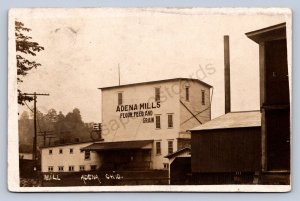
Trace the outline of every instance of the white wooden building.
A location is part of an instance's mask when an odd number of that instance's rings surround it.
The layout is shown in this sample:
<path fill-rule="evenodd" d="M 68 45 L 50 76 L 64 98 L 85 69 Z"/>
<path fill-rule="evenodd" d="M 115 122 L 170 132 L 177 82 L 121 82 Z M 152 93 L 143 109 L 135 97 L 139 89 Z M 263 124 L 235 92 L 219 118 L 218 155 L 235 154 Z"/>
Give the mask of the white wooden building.
<path fill-rule="evenodd" d="M 97 153 L 88 151 L 87 152 L 80 150 L 83 148 L 95 142 L 82 142 L 78 143 L 72 143 L 68 144 L 45 147 L 40 148 L 41 152 L 41 172 L 70 172 L 87 171 L 96 170 L 99 168 L 99 164 L 101 164 L 101 159 Z"/>
<path fill-rule="evenodd" d="M 100 88 L 102 93 L 102 136 L 105 141 L 86 147 L 85 150 L 97 151 L 103 159 L 103 168 L 110 169 L 168 169 L 168 160 L 165 156 L 190 145 L 190 134 L 187 130 L 203 124 L 211 119 L 211 107 L 210 102 L 211 86 L 199 80 L 183 78 L 176 78 L 164 80 L 122 85 Z"/>

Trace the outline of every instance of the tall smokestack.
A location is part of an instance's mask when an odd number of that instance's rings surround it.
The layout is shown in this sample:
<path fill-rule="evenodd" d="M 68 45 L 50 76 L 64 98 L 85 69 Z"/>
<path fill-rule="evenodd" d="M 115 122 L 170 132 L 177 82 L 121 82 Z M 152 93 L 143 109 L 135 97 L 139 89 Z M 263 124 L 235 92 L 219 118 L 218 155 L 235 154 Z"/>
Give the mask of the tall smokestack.
<path fill-rule="evenodd" d="M 231 112 L 231 106 L 230 89 L 230 52 L 229 37 L 230 36 L 226 35 L 224 37 L 224 71 L 225 89 L 225 114 Z"/>

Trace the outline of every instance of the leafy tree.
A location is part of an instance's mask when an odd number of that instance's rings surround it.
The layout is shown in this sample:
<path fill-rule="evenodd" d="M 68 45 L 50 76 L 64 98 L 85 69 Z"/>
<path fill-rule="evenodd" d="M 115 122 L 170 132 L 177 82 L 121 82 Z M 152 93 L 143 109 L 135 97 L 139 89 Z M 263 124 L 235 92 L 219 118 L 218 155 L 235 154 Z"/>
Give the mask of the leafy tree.
<path fill-rule="evenodd" d="M 18 125 L 19 143 L 19 147 L 21 152 L 29 152 L 32 150 L 33 134 L 33 120 L 29 118 L 29 115 L 27 111 L 24 111 L 20 116 L 20 117 Z"/>
<path fill-rule="evenodd" d="M 48 110 L 48 112 L 45 116 L 46 120 L 50 122 L 55 123 L 56 122 L 58 117 L 57 114 L 56 110 L 55 109 L 52 109 Z"/>
<path fill-rule="evenodd" d="M 44 50 L 44 47 L 40 46 L 37 42 L 32 41 L 32 37 L 29 36 L 24 33 L 29 32 L 32 30 L 30 29 L 25 27 L 23 23 L 18 21 L 15 21 L 15 27 L 16 49 L 17 71 L 17 82 L 19 83 L 23 82 L 22 77 L 26 76 L 31 69 L 36 68 L 41 65 L 41 64 L 35 61 L 27 59 L 25 55 L 36 56 L 37 51 L 38 52 Z M 33 98 L 22 94 L 20 89 L 18 89 L 19 94 L 18 97 L 18 103 L 22 105 L 24 104 L 23 101 L 31 101 L 34 99 Z"/>
<path fill-rule="evenodd" d="M 47 114 L 43 114 L 43 113 L 37 110 L 37 127 L 38 131 L 53 131 L 52 133 L 56 138 L 52 140 L 52 144 L 55 140 L 60 143 L 74 142 L 77 139 L 81 141 L 91 140 L 90 133 L 92 128 L 83 122 L 79 109 L 75 108 L 72 112 L 67 113 L 66 117 L 60 110 L 57 115 L 57 113 L 55 109 L 48 110 Z M 28 112 L 24 111 L 20 116 L 19 121 L 19 140 L 20 150 L 25 151 L 32 150 L 32 143 L 34 126 L 33 116 L 32 112 L 29 116 Z M 43 145 L 43 138 L 38 136 L 38 145 Z"/>

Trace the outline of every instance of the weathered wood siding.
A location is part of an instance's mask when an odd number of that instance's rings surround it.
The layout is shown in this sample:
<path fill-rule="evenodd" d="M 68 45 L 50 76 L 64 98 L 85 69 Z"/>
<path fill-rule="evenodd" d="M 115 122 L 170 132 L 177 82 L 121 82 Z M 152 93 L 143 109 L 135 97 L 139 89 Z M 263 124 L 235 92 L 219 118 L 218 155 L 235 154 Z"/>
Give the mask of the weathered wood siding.
<path fill-rule="evenodd" d="M 192 160 L 192 172 L 240 172 L 250 172 L 259 171 L 261 167 L 261 134 L 260 127 L 251 127 L 249 128 L 216 129 L 215 130 L 195 131 L 192 132 L 192 144 L 191 148 Z"/>

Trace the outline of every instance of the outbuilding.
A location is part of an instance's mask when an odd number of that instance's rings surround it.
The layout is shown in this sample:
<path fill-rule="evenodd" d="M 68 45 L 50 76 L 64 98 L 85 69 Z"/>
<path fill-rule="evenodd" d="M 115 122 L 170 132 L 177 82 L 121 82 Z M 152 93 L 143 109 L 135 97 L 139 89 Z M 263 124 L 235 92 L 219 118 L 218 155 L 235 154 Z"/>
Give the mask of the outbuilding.
<path fill-rule="evenodd" d="M 246 111 L 244 112 L 230 112 L 195 128 L 191 129 L 192 135 L 191 146 L 192 150 L 191 154 L 192 154 L 191 166 L 193 182 L 195 184 L 214 184 L 257 183 L 257 176 L 260 170 L 261 144 L 261 116 L 260 111 Z"/>

